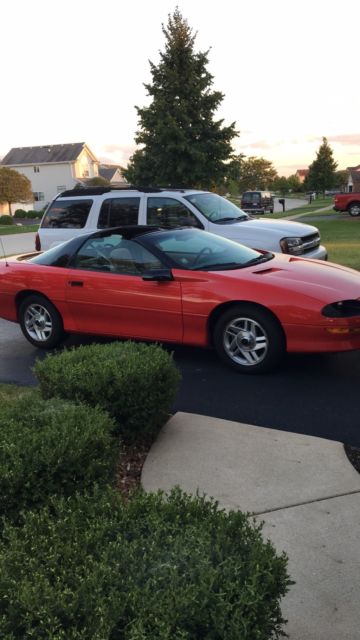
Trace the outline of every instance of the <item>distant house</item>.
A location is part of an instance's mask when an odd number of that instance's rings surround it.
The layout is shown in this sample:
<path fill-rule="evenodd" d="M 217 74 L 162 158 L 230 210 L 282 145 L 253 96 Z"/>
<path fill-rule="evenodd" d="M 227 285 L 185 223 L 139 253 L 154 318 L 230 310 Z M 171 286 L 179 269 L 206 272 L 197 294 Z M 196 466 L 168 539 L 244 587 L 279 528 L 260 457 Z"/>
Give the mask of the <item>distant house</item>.
<path fill-rule="evenodd" d="M 60 192 L 73 187 L 80 182 L 99 175 L 99 161 L 84 142 L 76 143 L 14 148 L 9 151 L 0 164 L 15 170 L 24 175 L 31 181 L 35 201 L 31 207 L 39 211 Z"/>
<path fill-rule="evenodd" d="M 347 169 L 348 177 L 346 189 L 347 192 L 360 192 L 360 165 L 359 165 L 355 167 L 348 167 Z"/>
<path fill-rule="evenodd" d="M 119 166 L 117 165 L 104 164 L 100 164 L 98 169 L 100 177 L 104 178 L 114 185 L 125 185 L 126 181 L 122 174 Z"/>
<path fill-rule="evenodd" d="M 305 179 L 309 172 L 309 170 L 307 169 L 298 169 L 295 174 L 298 178 L 301 183 L 303 183 Z"/>

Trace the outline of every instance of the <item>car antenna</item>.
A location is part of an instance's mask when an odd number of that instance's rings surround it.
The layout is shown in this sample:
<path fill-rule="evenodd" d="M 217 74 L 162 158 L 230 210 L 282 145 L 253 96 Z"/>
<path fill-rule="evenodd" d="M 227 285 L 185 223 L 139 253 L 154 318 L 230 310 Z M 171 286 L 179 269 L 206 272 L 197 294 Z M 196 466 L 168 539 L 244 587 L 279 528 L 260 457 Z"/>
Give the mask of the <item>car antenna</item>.
<path fill-rule="evenodd" d="M 0 235 L 0 239 L 3 252 L 4 256 L 5 262 L 6 267 L 10 266 L 9 265 L 7 261 L 7 259 L 5 253 L 4 246 Z"/>

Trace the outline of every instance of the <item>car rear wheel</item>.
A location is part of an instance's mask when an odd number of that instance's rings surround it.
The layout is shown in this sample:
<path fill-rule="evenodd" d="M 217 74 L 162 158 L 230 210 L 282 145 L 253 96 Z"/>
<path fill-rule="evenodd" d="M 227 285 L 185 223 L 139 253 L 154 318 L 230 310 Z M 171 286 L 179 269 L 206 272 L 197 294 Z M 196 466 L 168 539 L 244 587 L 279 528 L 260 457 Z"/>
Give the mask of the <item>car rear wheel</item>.
<path fill-rule="evenodd" d="M 60 315 L 52 303 L 45 298 L 39 295 L 29 295 L 21 304 L 19 310 L 19 319 L 21 328 L 24 335 L 30 343 L 39 348 L 48 349 L 53 348 L 59 344 L 64 336 L 63 323 Z"/>
<path fill-rule="evenodd" d="M 216 324 L 213 335 L 215 347 L 220 358 L 226 363 L 239 371 L 246 373 L 258 373 L 267 371 L 275 367 L 285 354 L 285 337 L 281 326 L 277 320 L 269 313 L 252 305 L 239 305 L 224 312 Z"/>
<path fill-rule="evenodd" d="M 353 203 L 349 206 L 348 211 L 350 215 L 354 217 L 358 217 L 360 214 L 360 202 L 356 202 L 358 203 Z"/>

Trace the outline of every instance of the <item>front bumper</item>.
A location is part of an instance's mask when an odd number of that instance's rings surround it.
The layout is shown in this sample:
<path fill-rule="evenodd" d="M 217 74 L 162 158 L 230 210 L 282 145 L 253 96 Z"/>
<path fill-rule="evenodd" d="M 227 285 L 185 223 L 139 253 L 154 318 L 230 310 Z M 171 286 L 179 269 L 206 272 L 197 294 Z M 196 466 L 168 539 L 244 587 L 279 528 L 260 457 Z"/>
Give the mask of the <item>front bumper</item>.
<path fill-rule="evenodd" d="M 311 259 L 324 260 L 328 260 L 328 254 L 326 249 L 323 245 L 319 245 L 319 246 L 305 253 L 301 254 L 300 254 L 296 257 Z M 291 255 L 293 254 L 289 254 L 287 255 Z"/>

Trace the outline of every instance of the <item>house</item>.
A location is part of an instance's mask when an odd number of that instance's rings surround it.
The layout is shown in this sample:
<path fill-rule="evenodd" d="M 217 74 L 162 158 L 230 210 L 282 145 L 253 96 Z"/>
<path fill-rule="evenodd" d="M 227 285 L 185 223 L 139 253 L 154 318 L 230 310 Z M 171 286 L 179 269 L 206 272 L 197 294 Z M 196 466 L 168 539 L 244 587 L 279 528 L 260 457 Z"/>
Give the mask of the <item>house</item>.
<path fill-rule="evenodd" d="M 15 170 L 24 175 L 31 181 L 34 198 L 34 203 L 30 206 L 36 210 L 42 210 L 59 192 L 72 188 L 79 182 L 99 175 L 99 161 L 84 142 L 76 143 L 14 148 L 9 151 L 3 159 L 0 164 Z M 18 205 L 23 208 L 23 205 Z"/>
<path fill-rule="evenodd" d="M 100 164 L 98 170 L 101 177 L 107 180 L 112 184 L 117 186 L 118 185 L 125 185 L 126 181 L 122 174 L 120 167 L 117 165 L 104 164 Z"/>
<path fill-rule="evenodd" d="M 347 168 L 348 178 L 346 187 L 346 191 L 350 193 L 353 192 L 360 192 L 360 165 L 359 165 L 355 167 L 349 167 Z"/>
<path fill-rule="evenodd" d="M 295 174 L 301 183 L 303 183 L 305 179 L 308 174 L 309 170 L 307 169 L 298 169 Z"/>

